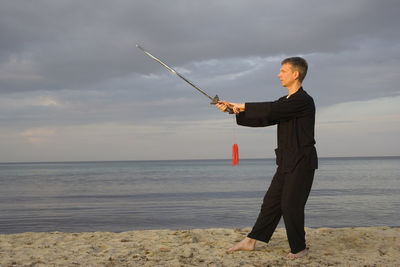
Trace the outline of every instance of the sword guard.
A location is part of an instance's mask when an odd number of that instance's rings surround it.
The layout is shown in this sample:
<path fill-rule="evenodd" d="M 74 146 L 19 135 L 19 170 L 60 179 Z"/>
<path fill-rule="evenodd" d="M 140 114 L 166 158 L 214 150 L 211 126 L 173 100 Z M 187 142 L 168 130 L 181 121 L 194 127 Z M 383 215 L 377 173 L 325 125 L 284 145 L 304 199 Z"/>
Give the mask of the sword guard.
<path fill-rule="evenodd" d="M 216 105 L 219 100 L 219 98 L 217 94 L 212 100 L 210 103 L 211 104 Z"/>
<path fill-rule="evenodd" d="M 210 104 L 215 105 L 218 103 L 219 99 L 218 95 L 216 95 L 212 100 L 210 103 Z M 228 112 L 230 114 L 234 114 L 233 109 L 228 106 L 226 110 L 226 112 Z"/>

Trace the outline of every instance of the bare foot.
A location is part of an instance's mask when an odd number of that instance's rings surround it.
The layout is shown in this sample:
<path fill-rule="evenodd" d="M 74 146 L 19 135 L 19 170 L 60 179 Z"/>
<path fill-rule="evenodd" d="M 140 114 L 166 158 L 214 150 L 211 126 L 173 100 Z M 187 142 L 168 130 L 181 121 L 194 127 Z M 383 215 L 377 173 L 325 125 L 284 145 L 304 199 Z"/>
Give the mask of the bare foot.
<path fill-rule="evenodd" d="M 287 256 L 287 258 L 292 259 L 296 259 L 301 258 L 307 256 L 309 251 L 308 250 L 307 248 L 295 254 L 291 253 L 290 252 Z"/>
<path fill-rule="evenodd" d="M 234 246 L 228 250 L 227 251 L 227 252 L 242 251 L 253 251 L 255 247 L 256 241 L 255 239 L 252 239 L 248 237 L 247 237 L 241 241 Z"/>

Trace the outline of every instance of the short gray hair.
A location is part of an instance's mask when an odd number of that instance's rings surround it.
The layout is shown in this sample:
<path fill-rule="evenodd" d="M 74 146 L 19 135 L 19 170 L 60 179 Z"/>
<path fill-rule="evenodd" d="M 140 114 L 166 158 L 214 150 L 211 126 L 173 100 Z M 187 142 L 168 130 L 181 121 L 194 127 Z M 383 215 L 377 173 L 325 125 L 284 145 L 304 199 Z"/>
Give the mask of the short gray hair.
<path fill-rule="evenodd" d="M 299 81 L 302 82 L 306 76 L 308 68 L 308 64 L 306 60 L 304 58 L 300 57 L 292 57 L 284 59 L 281 63 L 281 65 L 287 64 L 291 64 L 293 68 L 297 70 L 299 73 Z"/>

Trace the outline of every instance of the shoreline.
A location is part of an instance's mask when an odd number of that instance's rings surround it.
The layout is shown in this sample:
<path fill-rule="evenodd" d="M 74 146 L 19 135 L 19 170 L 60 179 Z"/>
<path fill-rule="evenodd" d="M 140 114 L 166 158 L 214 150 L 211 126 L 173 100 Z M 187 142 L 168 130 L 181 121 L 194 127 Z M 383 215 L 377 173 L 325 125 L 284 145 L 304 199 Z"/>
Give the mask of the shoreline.
<path fill-rule="evenodd" d="M 151 266 L 291 266 L 295 265 L 310 266 L 325 266 L 329 265 L 342 266 L 400 266 L 400 227 L 378 227 L 317 228 L 306 228 L 306 238 L 310 253 L 306 258 L 291 260 L 285 258 L 290 251 L 284 228 L 277 228 L 271 240 L 268 244 L 257 242 L 255 251 L 227 253 L 226 250 L 246 236 L 250 228 L 237 229 L 225 228 L 191 229 L 187 230 L 137 230 L 117 233 L 111 232 L 89 232 L 75 233 L 53 232 L 29 232 L 13 234 L 0 234 L 0 266 Z"/>

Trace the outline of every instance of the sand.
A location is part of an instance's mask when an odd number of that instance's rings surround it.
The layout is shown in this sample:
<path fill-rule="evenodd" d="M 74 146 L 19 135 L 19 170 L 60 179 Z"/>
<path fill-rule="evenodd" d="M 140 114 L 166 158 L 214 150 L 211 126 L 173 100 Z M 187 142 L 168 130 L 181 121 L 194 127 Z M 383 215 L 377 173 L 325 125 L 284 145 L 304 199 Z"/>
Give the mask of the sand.
<path fill-rule="evenodd" d="M 121 233 L 101 232 L 71 233 L 56 232 L 46 233 L 25 233 L 0 235 L 0 266 L 230 266 L 382 266 L 400 266 L 400 228 L 380 227 L 368 227 L 364 228 L 324 228 L 314 229 L 306 228 L 307 238 L 307 244 L 310 249 L 309 255 L 303 259 L 290 260 L 286 258 L 289 249 L 284 228 L 278 228 L 274 234 L 269 244 L 258 242 L 255 251 L 249 252 L 244 251 L 229 253 L 224 251 L 244 238 L 250 229 L 220 229 L 160 230 L 130 231 Z"/>

